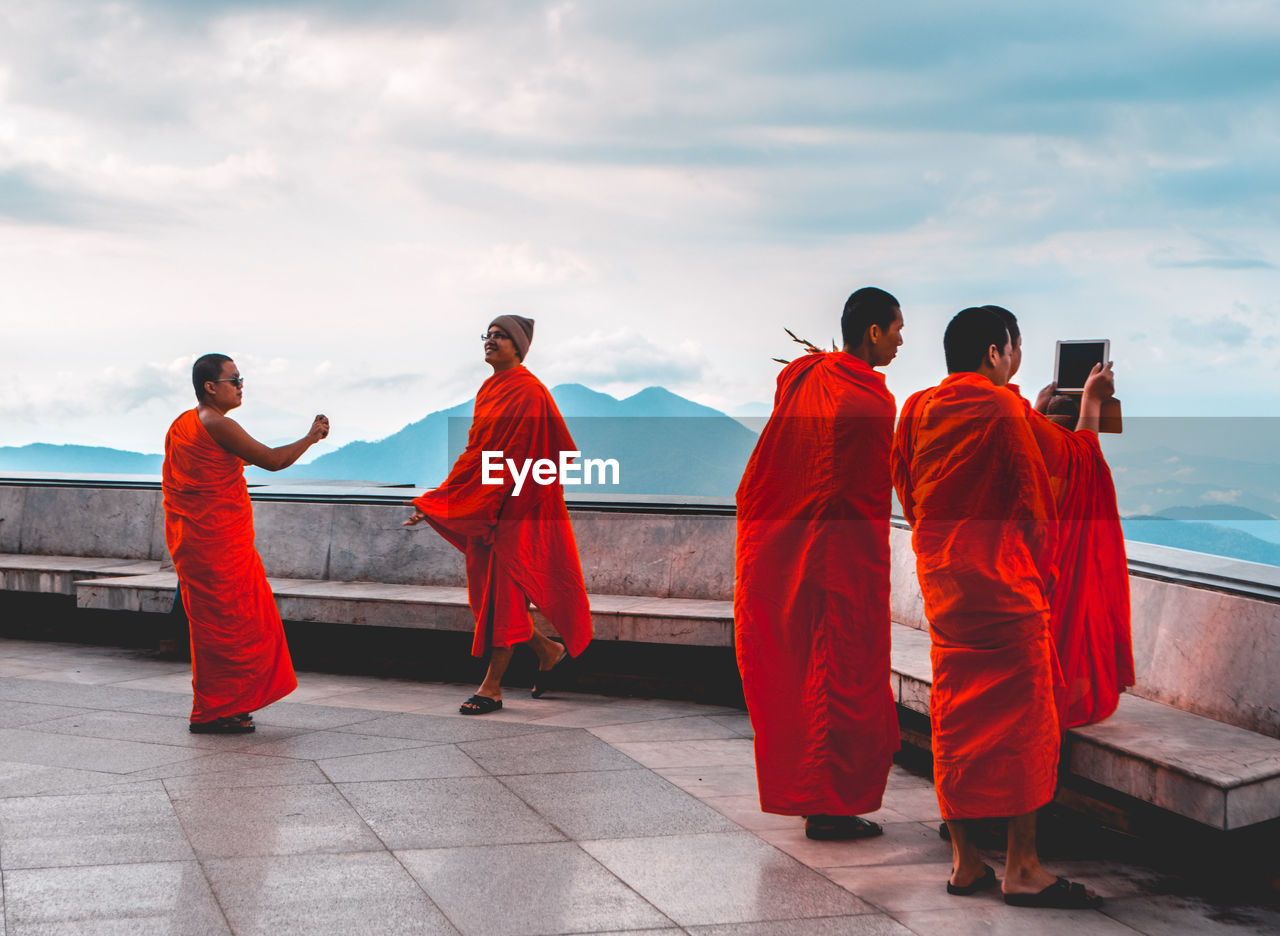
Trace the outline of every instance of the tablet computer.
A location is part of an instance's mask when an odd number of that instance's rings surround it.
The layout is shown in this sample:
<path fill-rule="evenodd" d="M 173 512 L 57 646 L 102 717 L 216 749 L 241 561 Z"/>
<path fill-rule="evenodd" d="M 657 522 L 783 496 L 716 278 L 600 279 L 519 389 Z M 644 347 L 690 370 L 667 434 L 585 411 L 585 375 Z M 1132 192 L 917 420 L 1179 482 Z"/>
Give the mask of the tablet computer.
<path fill-rule="evenodd" d="M 1086 381 L 1095 365 L 1106 363 L 1109 359 L 1109 340 L 1061 340 L 1057 341 L 1054 381 L 1059 392 L 1065 393 L 1082 392 Z"/>

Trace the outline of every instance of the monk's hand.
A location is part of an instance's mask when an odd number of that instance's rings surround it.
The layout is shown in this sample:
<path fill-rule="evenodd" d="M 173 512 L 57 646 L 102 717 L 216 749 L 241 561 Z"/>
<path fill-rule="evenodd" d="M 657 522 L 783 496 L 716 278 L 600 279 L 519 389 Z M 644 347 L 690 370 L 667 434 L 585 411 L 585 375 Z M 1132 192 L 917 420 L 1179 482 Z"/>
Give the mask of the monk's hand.
<path fill-rule="evenodd" d="M 1057 392 L 1057 383 L 1053 382 L 1041 389 L 1038 394 L 1034 404 L 1034 409 L 1042 414 L 1046 412 L 1050 401 Z"/>
<path fill-rule="evenodd" d="M 308 434 L 313 443 L 326 438 L 329 433 L 330 424 L 328 419 L 324 414 L 319 414 L 315 418 Z"/>
<path fill-rule="evenodd" d="M 1083 396 L 1090 399 L 1105 400 L 1111 399 L 1114 395 L 1115 390 L 1113 368 L 1113 362 L 1108 361 L 1104 364 L 1095 364 L 1085 383 L 1083 391 Z"/>
<path fill-rule="evenodd" d="M 415 507 L 414 512 L 409 518 L 402 522 L 402 526 L 410 527 L 415 526 L 427 519 L 427 515 L 419 509 Z"/>

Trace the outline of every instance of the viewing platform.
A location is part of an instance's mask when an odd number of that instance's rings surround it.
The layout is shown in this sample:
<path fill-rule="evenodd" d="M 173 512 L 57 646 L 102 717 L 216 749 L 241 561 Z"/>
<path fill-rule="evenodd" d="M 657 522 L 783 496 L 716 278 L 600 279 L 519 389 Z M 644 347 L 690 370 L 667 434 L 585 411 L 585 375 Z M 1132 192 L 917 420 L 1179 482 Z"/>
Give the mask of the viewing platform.
<path fill-rule="evenodd" d="M 1272 673 L 1280 647 L 1280 571 L 1130 543 L 1134 644 L 1139 682 L 1108 721 L 1069 733 L 1059 805 L 1042 830 L 1052 871 L 1083 880 L 1111 899 L 1103 912 L 1015 911 L 991 895 L 959 904 L 941 888 L 950 862 L 924 757 L 905 751 L 878 819 L 887 835 L 865 843 L 810 843 L 798 820 L 760 814 L 755 797 L 750 725 L 733 695 L 733 506 L 722 501 L 637 499 L 570 503 L 599 640 L 582 662 L 584 691 L 535 701 L 514 687 L 502 712 L 476 720 L 455 715 L 471 683 L 303 672 L 299 692 L 260 713 L 255 736 L 210 739 L 185 733 L 190 667 L 152 652 L 0 638 L 0 708 L 7 720 L 0 770 L 0 864 L 9 921 L 54 923 L 134 915 L 173 920 L 173 894 L 192 909 L 186 923 L 156 932 L 361 932 L 350 920 L 380 921 L 370 932 L 974 933 L 1060 923 L 1074 933 L 1273 932 L 1280 919 L 1273 909 L 1280 807 L 1280 706 Z M 362 634 L 457 640 L 437 666 L 465 672 L 471 627 L 461 555 L 428 528 L 403 529 L 405 490 L 330 484 L 254 486 L 257 544 L 293 642 L 314 632 L 337 652 L 365 644 Z M 152 479 L 22 478 L 0 482 L 0 598 L 26 618 L 6 621 L 6 633 L 41 633 L 36 607 L 105 645 L 122 621 L 167 621 L 176 583 L 164 544 L 160 491 Z M 893 682 L 905 742 L 928 748 L 929 650 L 907 528 L 893 527 Z M 1199 852 L 1261 857 L 1262 878 L 1230 885 L 1185 871 Z M 637 679 L 639 671 L 693 653 L 688 682 Z M 731 703 L 622 698 L 636 689 Z M 71 892 L 93 882 L 73 913 Z"/>

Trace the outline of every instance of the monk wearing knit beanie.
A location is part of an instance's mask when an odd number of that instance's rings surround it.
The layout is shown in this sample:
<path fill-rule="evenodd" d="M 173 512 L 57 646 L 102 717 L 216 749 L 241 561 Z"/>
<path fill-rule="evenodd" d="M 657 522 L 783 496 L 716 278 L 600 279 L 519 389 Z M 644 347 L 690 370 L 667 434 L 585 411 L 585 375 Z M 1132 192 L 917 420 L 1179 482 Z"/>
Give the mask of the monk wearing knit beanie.
<path fill-rule="evenodd" d="M 496 326 L 506 332 L 511 338 L 516 347 L 517 352 L 522 362 L 526 359 L 528 350 L 532 340 L 535 323 L 533 319 L 511 314 L 497 316 L 490 324 L 491 329 Z"/>

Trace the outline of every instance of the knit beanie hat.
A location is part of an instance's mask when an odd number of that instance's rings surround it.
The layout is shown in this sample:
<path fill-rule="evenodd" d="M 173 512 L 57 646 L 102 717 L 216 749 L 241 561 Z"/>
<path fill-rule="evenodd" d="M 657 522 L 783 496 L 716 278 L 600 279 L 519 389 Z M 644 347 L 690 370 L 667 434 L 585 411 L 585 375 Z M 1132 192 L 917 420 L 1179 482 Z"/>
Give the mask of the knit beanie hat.
<path fill-rule="evenodd" d="M 508 314 L 496 317 L 490 324 L 490 328 L 497 326 L 502 329 L 512 338 L 522 362 L 525 358 L 532 340 L 535 323 L 533 319 L 515 315 Z"/>

